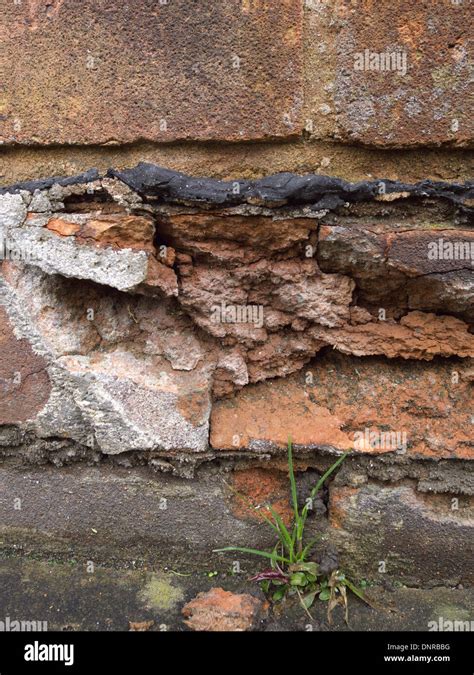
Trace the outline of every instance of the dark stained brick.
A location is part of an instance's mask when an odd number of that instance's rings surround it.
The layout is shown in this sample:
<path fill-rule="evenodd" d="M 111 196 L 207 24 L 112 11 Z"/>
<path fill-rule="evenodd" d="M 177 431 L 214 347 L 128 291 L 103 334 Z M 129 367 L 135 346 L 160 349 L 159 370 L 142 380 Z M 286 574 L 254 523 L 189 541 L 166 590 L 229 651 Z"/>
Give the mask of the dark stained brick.
<path fill-rule="evenodd" d="M 0 92 L 0 139 L 5 143 L 70 144 L 121 143 L 139 140 L 172 141 L 177 139 L 224 140 L 232 141 L 290 136 L 301 132 L 302 80 L 302 3 L 298 0 L 168 0 L 167 5 L 154 0 L 120 2 L 113 0 L 25 0 L 18 5 L 11 1 L 3 3 L 0 19 L 0 36 L 3 43 L 2 88 Z"/>

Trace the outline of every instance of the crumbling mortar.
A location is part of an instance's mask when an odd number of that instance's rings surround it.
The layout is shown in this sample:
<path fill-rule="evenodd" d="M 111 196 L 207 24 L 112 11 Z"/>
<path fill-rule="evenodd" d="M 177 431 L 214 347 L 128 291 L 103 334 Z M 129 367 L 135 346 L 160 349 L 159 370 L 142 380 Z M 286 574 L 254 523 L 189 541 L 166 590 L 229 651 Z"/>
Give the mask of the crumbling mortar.
<path fill-rule="evenodd" d="M 192 478 L 201 472 L 210 470 L 225 473 L 239 469 L 261 468 L 276 469 L 275 460 L 279 460 L 278 469 L 285 471 L 285 449 L 274 449 L 262 454 L 250 450 L 229 452 L 209 450 L 198 454 L 179 451 L 136 450 L 114 455 L 103 454 L 98 447 L 93 448 L 59 437 L 36 438 L 33 433 L 22 433 L 15 445 L 0 445 L 0 455 L 1 461 L 21 465 L 52 464 L 58 466 L 102 465 L 135 467 L 144 466 L 155 472 L 170 471 L 175 475 L 185 479 Z M 369 481 L 377 484 L 394 486 L 410 480 L 421 493 L 457 494 L 461 493 L 467 496 L 474 496 L 474 482 L 469 460 L 405 457 L 392 453 L 374 457 L 358 453 L 349 455 L 334 480 L 335 485 L 352 485 Z M 326 470 L 334 460 L 334 451 L 312 450 L 295 446 L 295 463 L 298 474 L 311 469 L 320 472 Z"/>

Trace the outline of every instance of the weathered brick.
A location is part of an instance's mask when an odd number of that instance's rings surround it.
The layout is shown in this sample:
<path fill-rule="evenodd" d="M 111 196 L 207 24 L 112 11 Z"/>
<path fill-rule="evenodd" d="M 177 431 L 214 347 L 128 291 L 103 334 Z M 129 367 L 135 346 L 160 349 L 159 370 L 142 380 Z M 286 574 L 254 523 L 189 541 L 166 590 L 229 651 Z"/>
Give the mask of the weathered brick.
<path fill-rule="evenodd" d="M 411 361 L 389 361 L 378 358 L 348 358 L 334 353 L 315 359 L 301 374 L 248 386 L 231 399 L 225 399 L 214 403 L 211 419 L 211 445 L 217 449 L 239 449 L 266 450 L 285 446 L 290 434 L 296 445 L 354 451 L 377 455 L 389 453 L 420 457 L 473 459 L 472 385 L 462 375 L 470 364 L 442 362 L 422 364 Z"/>
<path fill-rule="evenodd" d="M 202 0 L 197 4 L 182 0 L 159 3 L 154 0 L 136 0 L 132 3 L 117 3 L 112 0 L 85 0 L 79 4 L 73 0 L 31 0 L 22 3 L 6 2 L 0 18 L 0 32 L 5 52 L 0 133 L 0 139 L 7 143 L 73 144 L 125 143 L 143 139 L 165 141 L 180 139 L 210 139 L 237 140 L 285 137 L 301 130 L 300 110 L 302 99 L 301 64 L 301 29 L 302 7 L 298 0 L 275 3 L 268 0 L 228 0 L 218 3 Z"/>
<path fill-rule="evenodd" d="M 205 593 L 200 593 L 191 601 L 184 606 L 182 612 L 185 618 L 185 623 L 192 629 L 196 631 L 209 631 L 216 632 L 225 631 L 238 632 L 250 630 L 254 627 L 260 617 L 266 614 L 268 603 L 263 604 L 261 601 L 249 594 L 237 594 L 226 591 L 221 588 L 213 588 Z"/>
<path fill-rule="evenodd" d="M 342 420 L 333 415 L 328 408 L 315 402 L 301 382 L 293 380 L 279 380 L 253 386 L 248 386 L 233 398 L 216 402 L 213 408 L 211 426 L 211 445 L 217 449 L 236 450 L 244 448 L 265 450 L 272 446 L 283 447 L 287 444 L 289 434 L 296 444 L 306 446 L 331 447 L 346 451 L 351 445 L 351 440 L 342 430 Z"/>
<path fill-rule="evenodd" d="M 465 227 L 428 227 L 423 228 L 415 222 L 406 223 L 407 230 L 397 231 L 397 225 L 384 227 L 380 220 L 375 227 L 372 221 L 365 223 L 351 221 L 335 225 L 322 225 L 320 229 L 317 256 L 322 271 L 350 275 L 356 282 L 358 290 L 358 302 L 362 305 L 372 307 L 375 315 L 380 308 L 391 308 L 387 315 L 404 315 L 407 309 L 434 312 L 438 314 L 453 314 L 468 324 L 474 322 L 474 233 Z M 455 328 L 453 323 L 446 334 L 449 342 L 453 342 Z"/>
<path fill-rule="evenodd" d="M 263 522 L 262 512 L 268 516 L 268 506 L 279 514 L 287 525 L 291 524 L 293 516 L 292 508 L 289 497 L 289 485 L 288 478 L 285 472 L 271 469 L 252 468 L 235 471 L 232 475 L 232 484 L 233 492 L 231 503 L 232 512 L 237 518 L 254 520 L 259 522 Z"/>
<path fill-rule="evenodd" d="M 24 421 L 34 417 L 48 401 L 51 389 L 45 361 L 42 357 L 34 353 L 30 344 L 26 339 L 17 339 L 4 308 L 0 304 L 0 424 L 11 424 Z"/>
<path fill-rule="evenodd" d="M 344 140 L 379 146 L 408 146 L 447 143 L 460 146 L 471 144 L 474 138 L 474 124 L 472 114 L 472 45 L 473 17 L 471 3 L 454 0 L 438 0 L 434 2 L 415 4 L 409 0 L 402 0 L 395 3 L 390 0 L 336 0 L 335 5 L 341 26 L 337 38 L 337 57 L 335 71 L 335 100 L 338 136 Z M 382 70 L 382 55 L 390 54 L 390 60 L 385 59 L 386 70 Z"/>

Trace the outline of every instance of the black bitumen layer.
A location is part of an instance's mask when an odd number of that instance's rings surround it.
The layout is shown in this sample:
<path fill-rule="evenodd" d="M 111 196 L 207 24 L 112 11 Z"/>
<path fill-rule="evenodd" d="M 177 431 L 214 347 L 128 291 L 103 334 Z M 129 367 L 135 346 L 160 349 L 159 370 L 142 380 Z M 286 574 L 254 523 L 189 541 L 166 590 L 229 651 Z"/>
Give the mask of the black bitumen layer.
<path fill-rule="evenodd" d="M 467 211 L 472 211 L 471 202 L 474 198 L 474 182 L 456 183 L 427 180 L 413 184 L 384 179 L 351 183 L 339 178 L 312 174 L 301 176 L 290 173 L 280 173 L 257 180 L 245 180 L 225 181 L 203 177 L 194 177 L 160 167 L 156 165 L 142 162 L 133 168 L 123 170 L 109 169 L 106 175 L 120 180 L 144 198 L 166 203 L 206 204 L 220 206 L 234 206 L 246 204 L 255 204 L 268 207 L 286 205 L 302 206 L 307 205 L 316 210 L 332 210 L 346 203 L 369 201 L 382 194 L 407 193 L 413 198 L 432 198 L 445 200 Z M 65 186 L 96 181 L 102 177 L 95 168 L 77 176 L 47 179 L 20 183 L 0 189 L 0 194 L 48 189 L 54 184 Z"/>

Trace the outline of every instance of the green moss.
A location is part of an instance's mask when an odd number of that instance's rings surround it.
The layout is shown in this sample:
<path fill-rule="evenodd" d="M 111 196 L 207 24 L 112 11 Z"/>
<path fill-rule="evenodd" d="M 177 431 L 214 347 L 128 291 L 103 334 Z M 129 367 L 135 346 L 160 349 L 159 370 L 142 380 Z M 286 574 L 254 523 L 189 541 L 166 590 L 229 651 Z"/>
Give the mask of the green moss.
<path fill-rule="evenodd" d="M 161 575 L 153 574 L 143 589 L 139 593 L 139 600 L 147 607 L 158 610 L 167 610 L 171 609 L 178 603 L 184 599 L 184 595 L 181 588 L 173 585 L 165 575 Z"/>
<path fill-rule="evenodd" d="M 468 609 L 454 605 L 444 604 L 442 605 L 437 605 L 434 609 L 434 619 L 437 620 L 439 616 L 445 620 L 452 621 L 470 621 L 472 617 Z"/>

